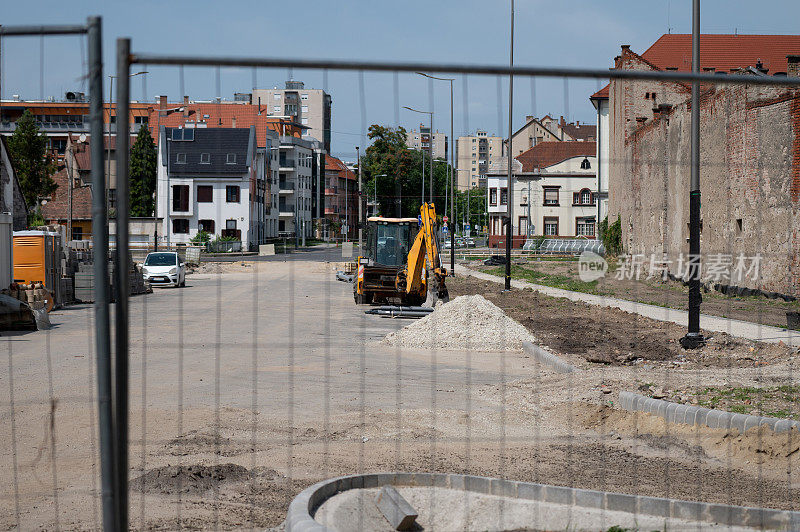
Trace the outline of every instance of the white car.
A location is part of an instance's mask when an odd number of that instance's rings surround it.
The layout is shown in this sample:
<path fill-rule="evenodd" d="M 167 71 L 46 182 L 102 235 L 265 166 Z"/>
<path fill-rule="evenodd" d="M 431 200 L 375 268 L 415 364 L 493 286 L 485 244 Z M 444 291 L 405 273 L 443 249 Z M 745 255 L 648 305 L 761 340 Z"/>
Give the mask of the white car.
<path fill-rule="evenodd" d="M 186 267 L 183 261 L 176 252 L 154 252 L 148 254 L 144 262 L 142 269 L 144 280 L 153 285 L 184 287 L 185 283 Z"/>

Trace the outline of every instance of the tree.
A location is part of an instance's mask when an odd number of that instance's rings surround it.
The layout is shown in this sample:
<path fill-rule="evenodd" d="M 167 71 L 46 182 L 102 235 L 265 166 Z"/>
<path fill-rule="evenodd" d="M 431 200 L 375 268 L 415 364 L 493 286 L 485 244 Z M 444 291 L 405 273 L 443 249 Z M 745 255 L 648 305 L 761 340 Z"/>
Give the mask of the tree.
<path fill-rule="evenodd" d="M 387 216 L 395 216 L 399 204 L 402 208 L 401 216 L 415 217 L 419 214 L 424 171 L 425 199 L 428 200 L 430 171 L 430 161 L 425 155 L 423 168 L 423 153 L 419 150 L 410 150 L 406 143 L 406 131 L 403 127 L 394 128 L 373 124 L 368 131 L 368 136 L 372 143 L 367 149 L 362 159 L 364 180 L 364 195 L 370 197 L 376 193 L 381 214 Z M 435 160 L 433 165 L 434 181 L 434 201 L 439 217 L 444 213 L 448 164 L 443 160 Z"/>
<path fill-rule="evenodd" d="M 131 148 L 130 163 L 130 214 L 134 217 L 152 216 L 154 212 L 154 196 L 156 184 L 157 166 L 157 151 L 148 127 L 142 125 L 138 132 L 136 140 Z"/>
<path fill-rule="evenodd" d="M 21 190 L 27 204 L 33 206 L 37 205 L 40 198 L 49 196 L 56 190 L 58 186 L 52 178 L 57 169 L 53 158 L 48 152 L 48 140 L 46 135 L 40 132 L 33 116 L 28 109 L 23 114 L 16 123 L 16 129 L 8 141 L 8 146 L 13 162 L 14 169 L 20 184 Z"/>

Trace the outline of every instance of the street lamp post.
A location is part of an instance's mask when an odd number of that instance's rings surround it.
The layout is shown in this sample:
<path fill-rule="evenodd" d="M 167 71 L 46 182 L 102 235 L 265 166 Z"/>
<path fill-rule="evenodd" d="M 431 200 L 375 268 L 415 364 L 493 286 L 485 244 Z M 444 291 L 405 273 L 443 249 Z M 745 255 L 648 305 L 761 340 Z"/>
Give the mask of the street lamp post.
<path fill-rule="evenodd" d="M 363 202 L 362 197 L 362 166 L 360 160 L 360 147 L 356 146 L 358 170 L 358 235 L 359 251 L 363 249 L 363 217 L 362 206 Z"/>
<path fill-rule="evenodd" d="M 433 111 L 422 111 L 404 105 L 403 108 L 417 113 L 429 115 L 430 119 L 429 146 L 431 150 L 430 157 L 430 172 L 429 176 L 430 180 L 429 187 L 429 199 L 432 204 L 433 202 L 433 192 L 434 188 L 433 183 L 433 115 L 434 115 Z M 423 187 L 423 204 L 424 202 L 424 185 Z M 423 181 L 424 179 L 424 166 L 423 168 Z M 424 158 L 424 147 L 422 150 Z"/>
<path fill-rule="evenodd" d="M 506 256 L 505 283 L 504 287 L 507 291 L 511 289 L 511 252 L 513 237 L 513 183 L 512 152 L 512 139 L 513 131 L 512 127 L 513 113 L 513 70 L 509 72 L 509 113 L 508 124 L 507 181 L 508 199 L 507 203 L 508 219 L 508 225 L 506 241 Z M 514 32 L 514 0 L 511 0 L 510 55 L 510 68 L 513 68 Z"/>
<path fill-rule="evenodd" d="M 454 166 L 454 147 L 453 105 L 453 86 L 454 78 L 444 78 L 434 76 L 421 72 L 416 73 L 434 80 L 449 81 L 450 85 L 450 128 L 449 151 L 450 164 L 448 170 L 450 181 L 450 217 L 455 221 L 455 214 L 454 209 L 455 201 L 454 199 L 455 191 L 453 170 Z M 450 274 L 454 276 L 454 261 L 455 253 L 451 253 L 451 263 Z M 451 244 L 451 250 L 455 249 L 454 231 L 450 230 Z M 447 207 L 447 198 L 445 198 L 445 210 Z"/>
<path fill-rule="evenodd" d="M 113 80 L 119 77 L 116 75 L 109 75 L 110 80 L 109 99 L 108 120 L 107 143 L 107 177 L 108 175 L 106 187 L 110 181 L 111 171 L 111 123 L 113 99 Z M 133 77 L 149 73 L 148 71 L 141 71 L 130 75 L 127 77 Z M 106 206 L 108 212 L 108 194 L 107 190 L 104 190 Z"/>

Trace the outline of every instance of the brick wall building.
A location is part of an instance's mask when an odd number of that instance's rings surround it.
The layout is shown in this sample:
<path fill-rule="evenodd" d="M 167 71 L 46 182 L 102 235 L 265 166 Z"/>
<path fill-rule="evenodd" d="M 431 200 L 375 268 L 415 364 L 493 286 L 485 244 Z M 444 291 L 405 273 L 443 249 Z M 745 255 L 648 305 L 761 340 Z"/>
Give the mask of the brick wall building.
<path fill-rule="evenodd" d="M 732 257 L 761 255 L 759 273 L 734 280 L 725 274 L 717 282 L 796 295 L 800 290 L 800 116 L 800 91 L 751 85 L 720 85 L 702 87 L 700 105 L 702 220 L 701 248 L 706 265 L 718 254 Z M 680 276 L 681 255 L 688 256 L 688 238 L 691 122 L 690 88 L 684 84 L 614 80 L 609 86 L 610 121 L 609 221 L 620 217 L 625 252 L 666 260 L 668 270 Z M 792 54 L 800 53 L 800 36 L 708 36 L 701 37 L 701 66 L 705 71 L 732 72 L 754 75 L 796 75 L 797 61 Z M 691 57 L 691 41 L 685 36 L 664 36 L 641 56 L 624 46 L 614 65 L 616 69 L 688 70 L 684 57 Z"/>

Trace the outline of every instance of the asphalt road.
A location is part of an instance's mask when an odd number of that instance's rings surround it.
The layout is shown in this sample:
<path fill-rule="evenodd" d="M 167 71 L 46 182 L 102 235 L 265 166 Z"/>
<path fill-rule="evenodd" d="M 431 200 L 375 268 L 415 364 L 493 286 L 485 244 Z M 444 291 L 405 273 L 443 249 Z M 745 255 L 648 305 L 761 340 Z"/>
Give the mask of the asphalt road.
<path fill-rule="evenodd" d="M 223 254 L 212 256 L 204 255 L 202 260 L 205 262 L 234 262 L 243 260 L 248 261 L 271 262 L 306 261 L 321 262 L 339 262 L 348 258 L 342 256 L 342 247 L 329 244 L 321 244 L 316 246 L 302 247 L 287 254 L 282 253 L 266 256 L 260 256 L 256 254 L 247 254 L 243 255 L 235 254 Z M 358 243 L 353 243 L 353 259 L 358 255 Z"/>

